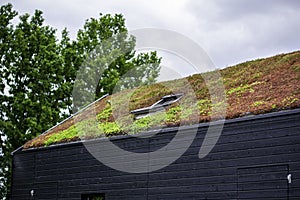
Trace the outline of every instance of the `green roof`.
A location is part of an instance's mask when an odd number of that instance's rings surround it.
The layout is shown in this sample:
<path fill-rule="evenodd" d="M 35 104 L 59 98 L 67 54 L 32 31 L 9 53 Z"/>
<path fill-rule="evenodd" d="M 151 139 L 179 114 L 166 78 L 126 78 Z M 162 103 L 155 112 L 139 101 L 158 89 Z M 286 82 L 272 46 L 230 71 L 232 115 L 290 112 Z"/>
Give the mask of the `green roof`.
<path fill-rule="evenodd" d="M 23 147 L 24 149 L 36 147 L 42 147 L 60 143 L 65 143 L 85 139 L 101 137 L 110 137 L 116 135 L 136 134 L 137 133 L 163 127 L 170 127 L 182 125 L 189 125 L 214 120 L 211 115 L 213 106 L 210 96 L 211 92 L 207 87 L 207 83 L 203 77 L 208 77 L 214 72 L 208 72 L 201 74 L 197 74 L 181 79 L 164 82 L 123 91 L 103 98 L 88 107 L 88 108 L 69 118 L 62 123 L 28 142 Z M 251 114 L 259 114 L 297 108 L 300 108 L 300 51 L 290 53 L 277 55 L 269 58 L 259 59 L 242 63 L 234 66 L 219 70 L 220 76 L 225 88 L 226 101 L 219 102 L 219 106 L 226 108 L 225 116 L 227 119 L 236 118 Z M 157 112 L 145 117 L 134 120 L 134 116 L 130 111 L 151 106 L 165 95 L 184 93 L 184 95 L 176 102 L 166 108 L 164 112 Z M 187 84 L 191 87 L 187 90 Z"/>

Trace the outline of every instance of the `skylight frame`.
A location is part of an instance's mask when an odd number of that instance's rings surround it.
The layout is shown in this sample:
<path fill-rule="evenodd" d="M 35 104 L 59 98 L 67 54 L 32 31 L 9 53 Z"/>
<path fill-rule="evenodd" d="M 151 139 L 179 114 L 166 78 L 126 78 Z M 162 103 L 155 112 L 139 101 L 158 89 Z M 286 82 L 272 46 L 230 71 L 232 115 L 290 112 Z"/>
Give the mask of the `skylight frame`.
<path fill-rule="evenodd" d="M 151 106 L 134 110 L 131 111 L 131 114 L 134 114 L 135 117 L 133 118 L 138 119 L 143 118 L 155 113 L 165 110 L 165 108 L 176 102 L 180 100 L 184 94 L 182 93 L 176 93 L 178 94 L 173 94 L 164 96 L 158 101 L 151 105 Z M 173 100 L 168 100 L 168 99 L 172 99 Z"/>

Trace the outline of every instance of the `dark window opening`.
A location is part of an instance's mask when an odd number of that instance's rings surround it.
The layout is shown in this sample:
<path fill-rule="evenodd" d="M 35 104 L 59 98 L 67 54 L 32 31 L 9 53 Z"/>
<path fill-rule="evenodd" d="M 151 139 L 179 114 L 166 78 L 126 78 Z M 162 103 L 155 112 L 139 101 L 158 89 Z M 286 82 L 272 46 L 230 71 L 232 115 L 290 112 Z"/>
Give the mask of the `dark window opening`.
<path fill-rule="evenodd" d="M 139 119 L 150 115 L 154 113 L 162 111 L 168 106 L 178 101 L 183 95 L 183 93 L 178 93 L 180 94 L 176 94 L 168 95 L 163 97 L 158 101 L 152 105 L 148 107 L 144 108 L 138 109 L 131 111 L 131 114 L 134 114 L 135 118 L 135 119 Z"/>
<path fill-rule="evenodd" d="M 81 196 L 81 200 L 105 200 L 105 194 L 84 194 L 82 195 Z"/>

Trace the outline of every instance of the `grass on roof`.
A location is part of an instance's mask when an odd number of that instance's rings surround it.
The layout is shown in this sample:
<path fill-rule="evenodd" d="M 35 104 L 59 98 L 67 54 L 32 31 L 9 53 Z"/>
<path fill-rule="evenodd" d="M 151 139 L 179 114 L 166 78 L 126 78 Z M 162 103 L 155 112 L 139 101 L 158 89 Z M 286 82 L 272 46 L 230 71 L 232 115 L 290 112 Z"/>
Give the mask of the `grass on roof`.
<path fill-rule="evenodd" d="M 25 144 L 24 148 L 40 147 L 84 139 L 100 137 L 109 137 L 115 135 L 135 134 L 144 131 L 161 127 L 167 127 L 183 125 L 188 125 L 210 121 L 213 106 L 226 106 L 226 118 L 234 118 L 241 117 L 248 114 L 258 114 L 287 109 L 300 108 L 300 51 L 284 54 L 282 54 L 268 58 L 245 62 L 237 65 L 220 70 L 221 77 L 225 88 L 226 102 L 219 102 L 219 105 L 213 105 L 210 96 L 209 91 L 203 78 L 203 74 L 198 74 L 190 76 L 186 78 L 141 87 L 114 94 L 103 99 L 81 113 L 62 124 L 30 141 Z M 165 110 L 165 112 L 160 112 L 150 116 L 136 120 L 130 112 L 132 110 L 149 106 L 159 100 L 164 96 L 174 93 L 184 93 L 184 96 L 176 103 Z M 97 113 L 95 116 L 90 113 Z M 187 84 L 191 86 L 187 89 Z"/>

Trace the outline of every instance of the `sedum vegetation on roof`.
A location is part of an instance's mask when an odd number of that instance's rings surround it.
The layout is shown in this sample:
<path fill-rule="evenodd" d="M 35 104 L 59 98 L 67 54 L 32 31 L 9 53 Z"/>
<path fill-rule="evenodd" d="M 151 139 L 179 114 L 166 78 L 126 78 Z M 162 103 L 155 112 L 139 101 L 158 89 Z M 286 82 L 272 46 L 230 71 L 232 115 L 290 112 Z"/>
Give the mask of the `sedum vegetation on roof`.
<path fill-rule="evenodd" d="M 108 96 L 98 101 L 83 111 L 67 120 L 43 134 L 26 143 L 23 147 L 25 149 L 36 147 L 42 147 L 60 143 L 100 137 L 110 137 L 116 135 L 136 134 L 140 132 L 163 127 L 169 127 L 183 125 L 188 125 L 211 121 L 212 120 L 211 113 L 213 105 L 210 97 L 210 93 L 203 78 L 203 74 L 197 74 L 182 79 L 174 80 L 122 91 L 118 93 Z M 300 108 L 300 51 L 290 53 L 277 55 L 269 58 L 259 59 L 242 63 L 219 71 L 221 75 L 225 90 L 226 101 L 218 102 L 219 106 L 226 108 L 225 117 L 228 119 L 240 117 L 251 114 L 259 114 L 296 108 Z M 177 102 L 168 107 L 164 112 L 158 112 L 148 116 L 135 120 L 133 115 L 130 111 L 150 106 L 159 100 L 164 96 L 177 93 L 184 93 L 183 97 Z M 209 77 L 211 72 L 208 72 L 204 74 Z M 190 85 L 189 89 L 185 86 Z"/>

